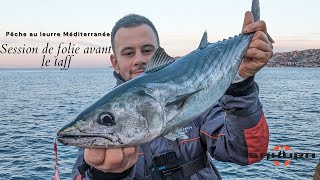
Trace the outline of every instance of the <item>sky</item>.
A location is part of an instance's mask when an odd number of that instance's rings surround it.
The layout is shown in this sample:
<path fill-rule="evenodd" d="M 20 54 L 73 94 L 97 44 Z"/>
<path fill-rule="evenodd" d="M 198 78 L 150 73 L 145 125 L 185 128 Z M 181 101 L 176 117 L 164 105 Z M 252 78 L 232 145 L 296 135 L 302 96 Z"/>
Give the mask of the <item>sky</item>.
<path fill-rule="evenodd" d="M 79 32 L 110 32 L 116 21 L 127 14 L 134 13 L 148 17 L 157 28 L 160 38 L 161 45 L 171 56 L 182 56 L 197 48 L 203 32 L 207 29 L 209 42 L 213 42 L 241 33 L 244 13 L 251 8 L 251 0 L 238 1 L 234 0 L 202 0 L 196 1 L 192 0 L 176 1 L 169 0 L 155 1 L 142 0 L 138 1 L 121 0 L 113 1 L 90 1 L 74 0 L 66 1 L 58 0 L 54 1 L 34 0 L 27 1 L 19 0 L 2 0 L 0 8 L 0 51 L 3 44 L 14 47 L 28 46 L 39 47 L 39 53 L 31 55 L 12 55 L 0 53 L 0 68 L 14 67 L 41 67 L 43 59 L 42 49 L 48 42 L 56 49 L 61 41 L 66 45 L 70 42 L 81 48 L 90 46 L 101 47 L 107 47 L 111 45 L 109 37 L 98 37 L 86 38 L 76 37 L 72 38 L 60 37 L 16 37 L 6 36 L 6 32 L 24 32 L 28 34 L 32 32 Z M 268 31 L 275 41 L 274 52 L 280 52 L 320 48 L 320 1 L 316 0 L 303 1 L 299 0 L 260 0 L 261 17 L 267 24 Z M 105 67 L 110 66 L 109 59 L 109 54 L 76 54 L 72 60 L 72 67 Z M 55 60 L 53 54 L 47 54 L 45 59 Z M 65 58 L 61 55 L 58 60 Z"/>

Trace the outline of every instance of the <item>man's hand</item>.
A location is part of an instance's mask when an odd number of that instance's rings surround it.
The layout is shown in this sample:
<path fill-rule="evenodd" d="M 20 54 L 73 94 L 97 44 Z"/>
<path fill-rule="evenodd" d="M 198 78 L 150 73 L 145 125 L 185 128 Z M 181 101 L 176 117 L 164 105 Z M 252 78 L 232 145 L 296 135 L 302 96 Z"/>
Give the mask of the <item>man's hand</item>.
<path fill-rule="evenodd" d="M 254 22 L 253 16 L 251 12 L 247 11 L 245 15 L 242 32 L 244 34 L 251 33 L 255 33 L 252 40 L 249 45 L 248 49 L 243 59 L 238 72 L 241 77 L 245 79 L 254 75 L 262 68 L 266 65 L 273 54 L 273 48 L 272 44 L 268 38 L 267 33 L 267 29 L 266 25 L 264 21 L 260 21 Z"/>
<path fill-rule="evenodd" d="M 121 173 L 130 168 L 137 162 L 138 156 L 137 147 L 126 147 L 128 148 L 110 149 L 85 149 L 84 156 L 85 161 L 91 166 L 101 171 L 106 172 L 117 173 Z"/>

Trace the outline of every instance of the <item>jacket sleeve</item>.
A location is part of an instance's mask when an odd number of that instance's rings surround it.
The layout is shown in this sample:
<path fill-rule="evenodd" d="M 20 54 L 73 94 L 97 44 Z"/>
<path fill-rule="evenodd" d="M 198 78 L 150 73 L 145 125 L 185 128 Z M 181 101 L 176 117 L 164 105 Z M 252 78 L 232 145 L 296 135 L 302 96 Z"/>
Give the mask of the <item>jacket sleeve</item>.
<path fill-rule="evenodd" d="M 135 166 L 132 167 L 122 173 L 105 173 L 87 165 L 84 160 L 84 149 L 82 148 L 80 148 L 78 152 L 78 156 L 76 161 L 72 170 L 72 180 L 93 180 L 116 179 L 130 180 L 134 178 L 135 174 Z M 79 169 L 84 172 L 80 174 L 79 170 Z"/>
<path fill-rule="evenodd" d="M 201 140 L 204 145 L 213 158 L 220 161 L 231 162 L 243 165 L 251 164 L 259 161 L 264 157 L 260 155 L 267 153 L 267 151 L 269 140 L 269 130 L 262 109 L 262 105 L 259 100 L 258 96 L 259 92 L 258 85 L 254 82 L 252 78 L 243 82 L 231 86 L 226 93 L 220 100 L 218 105 L 214 107 L 201 117 L 199 121 L 203 121 L 200 131 Z"/>
<path fill-rule="evenodd" d="M 80 148 L 79 149 L 77 159 L 72 169 L 72 180 L 81 180 L 82 178 L 82 177 L 78 169 L 79 165 L 80 167 L 84 161 L 84 149 Z"/>

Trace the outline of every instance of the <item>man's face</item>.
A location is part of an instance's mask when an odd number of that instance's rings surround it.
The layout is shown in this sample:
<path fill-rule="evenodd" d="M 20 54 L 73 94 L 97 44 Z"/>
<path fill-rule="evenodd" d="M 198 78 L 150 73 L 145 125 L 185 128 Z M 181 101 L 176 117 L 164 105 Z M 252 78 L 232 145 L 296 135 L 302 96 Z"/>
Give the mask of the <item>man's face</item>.
<path fill-rule="evenodd" d="M 144 72 L 145 67 L 147 63 L 151 58 L 154 53 L 158 47 L 157 39 L 155 34 L 153 30 L 147 25 L 143 24 L 136 27 L 125 28 L 121 28 L 116 32 L 114 40 L 115 50 L 115 55 L 111 55 L 110 59 L 114 68 L 116 73 L 120 74 L 123 79 L 127 81 L 132 79 Z"/>

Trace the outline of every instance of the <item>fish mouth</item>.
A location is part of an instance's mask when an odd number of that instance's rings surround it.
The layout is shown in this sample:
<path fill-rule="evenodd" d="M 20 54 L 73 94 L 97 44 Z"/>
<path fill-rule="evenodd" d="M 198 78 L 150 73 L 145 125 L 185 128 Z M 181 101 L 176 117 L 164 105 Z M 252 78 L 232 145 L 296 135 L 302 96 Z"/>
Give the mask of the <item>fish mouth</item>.
<path fill-rule="evenodd" d="M 113 139 L 109 137 L 104 135 L 92 135 L 94 134 L 90 135 L 92 134 L 86 135 L 88 134 L 84 135 L 59 135 L 59 133 L 57 137 L 59 141 L 59 139 L 75 139 L 84 138 L 97 137 L 106 139 L 112 142 L 115 142 L 112 140 Z"/>
<path fill-rule="evenodd" d="M 94 134 L 66 134 L 58 133 L 57 136 L 57 140 L 61 143 L 66 145 L 76 143 L 78 140 L 79 142 L 83 139 L 93 139 L 94 142 L 94 138 L 100 138 L 104 139 L 108 141 L 112 144 L 116 143 L 123 144 L 123 143 L 119 137 L 118 137 L 114 134 L 110 134 L 110 136 L 106 135 Z"/>

